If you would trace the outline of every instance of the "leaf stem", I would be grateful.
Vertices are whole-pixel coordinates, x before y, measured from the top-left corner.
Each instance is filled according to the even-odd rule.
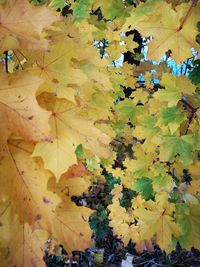
[[[192,2],[186,14],[181,22],[180,26],[178,27],[176,31],[178,32],[181,31],[190,13],[193,7],[195,7],[198,1],[199,0],[192,0]]]

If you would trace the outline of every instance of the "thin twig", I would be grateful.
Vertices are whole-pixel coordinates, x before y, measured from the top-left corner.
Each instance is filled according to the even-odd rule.
[[[10,72],[8,70],[8,51],[6,51],[4,52],[5,56],[5,63],[6,73]]]

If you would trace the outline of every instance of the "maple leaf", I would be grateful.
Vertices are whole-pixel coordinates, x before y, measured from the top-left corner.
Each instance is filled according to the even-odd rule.
[[[87,101],[86,95],[82,101],[81,99],[81,105],[83,106],[83,110],[81,111],[82,115],[83,113],[85,114],[87,118],[96,119],[98,124],[98,119],[100,119],[99,122],[100,123],[107,119],[108,121],[112,116],[111,108],[112,109],[114,105],[114,98],[110,92],[103,92],[98,91],[87,97],[89,98]]]
[[[125,99],[124,101],[120,101],[116,106],[115,109],[117,112],[119,120],[125,121],[124,120],[128,122],[130,120],[131,123],[136,123],[137,119],[137,115],[141,114],[142,112],[142,108],[140,107],[135,106],[132,100],[130,99]]]
[[[75,96],[76,92],[73,88],[79,86],[88,81],[87,76],[81,70],[74,67],[71,61],[72,57],[77,57],[76,49],[79,47],[68,37],[68,38],[51,46],[50,51],[46,52],[36,52],[31,54],[28,58],[29,62],[33,64],[33,68],[29,68],[29,72],[40,77],[44,79],[44,84],[40,88],[39,92],[49,92],[56,96],[60,98],[65,98],[75,103]],[[79,54],[80,58],[82,56]]]
[[[75,19],[75,21],[79,22],[87,18],[88,16],[89,18],[89,13],[90,13],[92,8],[91,4],[92,6],[92,1],[90,0],[79,0],[75,2],[74,3],[71,8],[73,9],[73,15]]]
[[[59,180],[60,175],[66,171],[69,167],[77,162],[75,152],[76,148],[79,144],[83,144],[83,146],[91,151],[95,154],[101,157],[106,157],[110,155],[108,147],[110,140],[109,136],[103,133],[98,129],[94,125],[93,121],[86,119],[84,119],[77,115],[76,106],[70,103],[65,100],[57,100],[55,105],[52,109],[52,114],[50,119],[50,123],[52,130],[53,141],[50,143],[41,142],[37,144],[34,151],[33,156],[40,156],[44,160],[45,168],[51,170],[56,176]]]
[[[181,227],[181,230],[182,234],[179,239],[180,244],[190,250],[193,246],[194,247],[198,249],[200,248],[199,235],[200,237],[200,227],[199,222],[200,220],[199,205],[200,204],[187,206],[185,203],[178,203],[176,204],[177,212],[177,220]]]
[[[161,130],[160,127],[157,126],[157,121],[158,119],[156,115],[154,112],[155,115],[147,116],[144,114],[138,118],[139,123],[137,124],[136,125],[135,129],[133,129],[133,136],[137,138],[139,140],[145,139],[145,144],[144,142],[143,147],[145,147],[144,151],[145,150],[149,152],[152,152],[152,148],[155,152],[154,147],[155,149],[155,144],[158,145],[160,144],[161,140],[160,134]],[[153,143],[153,146],[149,146],[149,143]]]
[[[19,216],[19,221],[23,224],[27,222],[31,225],[32,229],[41,228],[47,231],[57,239],[66,244],[69,251],[73,250],[77,248],[77,237],[79,240],[79,248],[82,249],[90,244],[91,229],[89,229],[88,220],[89,216],[93,211],[84,207],[79,208],[75,204],[71,202],[71,196],[79,194],[87,189],[90,184],[89,179],[77,178],[66,179],[64,175],[59,184],[56,183],[54,178],[48,179],[53,176],[48,171],[44,170],[42,165],[39,159],[35,160],[30,156],[33,150],[34,146],[19,140],[9,140],[9,155],[1,160],[0,169],[2,175],[0,180],[1,192],[1,200],[8,199],[12,203]],[[78,223],[78,228],[74,221],[74,220]],[[11,231],[14,230],[11,226]],[[6,171],[10,169],[9,173]]]
[[[40,267],[44,266],[43,258],[44,252],[43,250],[44,244],[50,235],[46,230],[38,229],[33,231],[27,223],[21,224],[19,219],[13,208],[12,204],[8,201],[3,201],[5,202],[0,202],[0,220],[1,224],[0,231],[0,258],[2,267],[13,266],[24,266],[31,267],[35,266]]]
[[[114,188],[112,189],[111,193],[113,196],[113,201],[114,199],[115,198],[120,199],[122,196],[122,190],[123,190],[122,186],[118,184],[114,184]]]
[[[82,250],[87,247],[91,246],[91,240],[92,232],[89,226],[89,216],[94,212],[90,209],[85,207],[77,207],[76,204],[71,201],[71,197],[75,195],[80,195],[89,188],[90,182],[90,177],[78,178],[67,178],[63,175],[57,184],[55,178],[52,178],[49,180],[47,188],[52,192],[57,193],[61,197],[62,201],[58,205],[55,211],[55,215],[52,221],[52,228],[53,236],[66,247],[67,251],[70,252],[76,249]]]
[[[19,216],[19,219],[21,223],[27,222],[38,227],[38,225],[43,226],[46,230],[51,229],[51,221],[52,213],[51,211],[55,209],[60,199],[52,193],[47,190],[47,185],[48,179],[52,176],[51,173],[43,169],[41,162],[30,157],[35,145],[19,140],[9,140],[8,145],[8,149],[7,153],[0,163],[0,170],[1,174],[0,187],[1,188],[0,192],[1,200],[8,199],[13,203],[13,205]]]
[[[110,211],[109,216],[110,221],[110,225],[113,229],[115,234],[117,234],[123,241],[126,246],[129,242],[131,240],[137,243],[137,244],[136,248],[138,253],[139,253],[143,252],[144,248],[144,242],[147,246],[148,251],[152,251],[152,245],[151,241],[147,241],[141,240],[141,238],[139,230],[139,226],[133,223],[135,218],[134,213],[132,213],[130,209],[126,210],[122,207],[120,205],[117,195],[113,197],[112,202],[108,207]],[[140,207],[143,203],[141,202],[145,200],[141,200],[139,196],[135,198],[134,197],[133,201],[138,202]],[[120,185],[119,188],[120,190]]]
[[[3,130],[0,135],[2,151],[0,161],[0,254],[2,266],[43,266],[41,246],[37,247],[36,239],[40,237],[43,244],[50,234],[66,247],[68,252],[91,246],[91,231],[88,223],[92,210],[85,207],[78,207],[72,202],[73,196],[81,194],[87,190],[94,177],[102,177],[100,164],[103,164],[106,170],[118,179],[113,191],[113,203],[108,206],[110,225],[116,234],[123,239],[126,245],[132,238],[141,252],[145,243],[152,249],[151,238],[156,235],[158,245],[168,252],[173,248],[172,242],[174,238],[187,248],[199,247],[198,212],[199,191],[198,152],[200,148],[199,127],[199,96],[195,86],[184,75],[177,78],[171,74],[162,74],[161,84],[165,87],[156,91],[151,82],[151,78],[160,77],[162,72],[169,72],[165,62],[155,66],[147,62],[141,63],[139,67],[133,67],[126,63],[119,69],[107,67],[110,59],[101,59],[96,48],[92,46],[93,40],[105,38],[111,44],[107,51],[113,56],[136,47],[131,35],[124,37],[120,36],[122,29],[128,30],[129,22],[144,36],[151,34],[155,37],[149,45],[149,54],[151,58],[159,58],[169,49],[173,50],[174,58],[179,61],[189,56],[191,45],[198,50],[199,46],[195,43],[196,25],[200,5],[197,1],[178,5],[174,0],[167,4],[157,0],[148,0],[134,8],[120,0],[113,1],[86,0],[72,1],[73,14],[67,14],[65,20],[50,24],[60,19],[44,6],[33,6],[23,0],[8,0],[4,3],[0,0],[0,51],[15,50],[7,52],[9,60],[3,54],[1,60],[6,64],[0,64],[0,71],[5,66],[7,72],[13,72],[13,75],[4,75],[1,80],[0,99],[0,125]],[[123,208],[118,200],[121,199],[123,186],[140,193],[133,199],[131,208]],[[169,196],[173,199],[174,186],[179,191],[180,197],[187,205],[181,212],[168,200]],[[123,146],[116,148],[117,153],[113,158],[109,149],[110,138],[122,137]],[[180,180],[184,177],[186,167],[193,180],[190,186],[177,185],[174,181],[174,175]],[[63,8],[65,4],[63,0],[47,1],[53,9]],[[122,163],[125,169],[113,168],[120,154],[123,154]],[[190,107],[181,114],[183,99],[196,111],[191,115]],[[145,76],[145,87],[138,85],[137,76],[142,72]],[[131,87],[132,93],[129,99],[124,97],[123,86]],[[52,138],[49,137],[49,117]],[[156,70],[156,75],[150,73],[152,69]],[[126,145],[129,151],[121,151]],[[91,12],[99,10],[98,16]],[[139,59],[140,55],[134,55],[134,59]],[[27,53],[29,49],[37,51]],[[41,31],[48,26],[48,31]],[[124,46],[119,45],[123,39]],[[122,26],[129,14],[127,22]],[[18,67],[26,70],[21,72]],[[152,197],[156,200],[146,200]]]
[[[113,61],[114,60],[120,57],[120,55],[126,51],[126,48],[125,47],[121,45],[120,47],[119,42],[115,41],[111,41],[109,44],[108,49],[107,47],[106,51],[109,55],[112,58],[110,59],[112,64]]]
[[[49,92],[60,98],[64,98],[75,103],[75,97],[85,98],[95,92],[95,88],[98,88],[102,90],[108,91],[112,89],[112,85],[107,74],[106,64],[107,63],[101,60],[96,49],[90,45],[82,43],[77,38],[70,35],[72,33],[67,34],[62,30],[63,26],[71,28],[74,30],[78,30],[69,23],[61,24],[61,28],[57,26],[54,32],[50,31],[53,44],[49,47],[50,51],[35,52],[27,56],[28,61],[31,66],[29,72],[41,77],[44,79],[44,84],[40,88],[38,94],[42,92]],[[94,90],[87,90],[89,85]]]
[[[109,215],[110,223],[109,222],[110,226],[114,229],[115,234],[117,234],[123,240],[125,245],[127,245],[131,238],[134,242],[138,242],[139,240],[139,238],[138,227],[131,223],[134,219],[134,218],[131,213],[127,212],[126,209],[120,206],[119,199],[116,197],[114,197],[112,201],[112,204],[109,205],[108,208],[110,211]]]
[[[17,74],[9,75],[6,74],[1,76],[0,81],[1,85],[0,90],[0,108],[1,112],[0,121],[1,128],[4,129],[0,134],[2,144],[6,142],[11,133],[14,133],[22,136],[26,140],[30,141],[47,140],[49,139],[49,132],[50,128],[48,122],[49,117],[50,113],[40,108],[36,100],[35,95],[38,86],[44,81],[40,78],[35,76],[30,75],[26,72]]]
[[[153,190],[157,193],[166,192],[171,192],[171,191],[175,185],[173,180],[171,176],[167,174],[163,173],[160,174],[156,176],[152,177],[150,173],[149,176],[151,177],[152,181]]]
[[[178,129],[183,121],[186,120],[186,116],[183,112],[182,114],[178,108],[179,107],[173,106],[175,107],[169,107],[161,109],[161,115],[158,120],[157,125],[161,127],[163,126],[161,125],[168,125],[170,130],[172,134]]]
[[[191,95],[195,92],[196,88],[187,77],[183,76],[177,77],[172,74],[165,73],[162,77],[161,84],[165,85],[165,89],[162,89],[157,92],[154,94],[154,98],[159,100],[162,101],[166,101],[169,108],[175,106],[182,97],[184,95]]]
[[[121,18],[122,20],[129,15],[128,14],[128,13],[125,6],[123,2],[119,0],[115,0],[109,1],[109,2],[105,0],[101,1],[97,0],[94,0],[92,6],[94,10],[99,9],[97,8],[101,7],[101,9],[105,18],[113,20],[113,19],[117,19]]]
[[[149,166],[153,165],[152,164],[153,158],[155,157],[155,153],[148,153],[144,150],[143,149],[143,145],[140,145],[135,147],[135,155],[136,159],[128,160],[130,159],[125,159],[124,163],[124,167],[125,165],[127,171],[133,173],[135,178],[138,178],[144,175],[147,175]]]
[[[196,25],[199,20],[200,2],[195,5],[191,2],[182,4],[176,7],[176,9],[172,9],[170,4],[168,4],[164,1],[154,0],[150,0],[145,3],[140,4],[137,8],[133,10],[123,26],[122,30],[127,31],[128,27],[134,28],[138,30],[143,36],[147,36],[152,35],[154,38],[148,46],[148,56],[150,59],[159,60],[170,48],[172,51],[172,55],[175,60],[179,63],[187,58],[191,57],[190,49],[193,47],[199,52],[199,46],[195,40],[195,38],[198,33]]]
[[[125,42],[126,50],[127,51],[132,51],[139,46],[137,42],[133,41],[133,36],[131,35],[127,36],[123,36],[125,37],[121,39]]]
[[[159,157],[161,161],[172,161],[176,155],[179,155],[179,158],[181,162],[185,165],[188,165],[193,162],[192,159],[193,144],[193,140],[192,135],[185,135],[180,137],[174,136],[176,135],[173,135],[169,136],[163,136],[162,140],[162,144],[160,148],[160,155]]]
[[[174,186],[173,178],[168,174],[169,172],[169,167],[166,166],[159,162],[155,162],[155,163],[150,165],[147,170],[146,173],[147,177],[151,177],[150,178],[152,181],[152,185],[154,192],[158,193],[165,192],[171,192],[171,191]]]
[[[146,91],[142,88],[140,89],[139,87],[136,91],[132,92],[131,97],[134,97],[133,101],[137,106],[138,102],[140,102],[144,104],[148,102],[148,99],[149,95],[147,91]]]
[[[60,19],[55,13],[44,6],[37,6],[31,5],[28,1],[24,0],[8,0],[5,4],[0,6],[0,51],[3,52],[12,49],[25,48],[31,50],[47,50],[48,46],[48,40],[41,40],[40,37],[42,30],[50,25],[54,22]]]
[[[146,203],[147,207],[140,207],[134,211],[134,215],[138,217],[141,222],[139,229],[141,236],[142,240],[150,240],[156,233],[156,241],[160,248],[167,251],[171,251],[172,247],[172,235],[179,237],[180,234],[179,225],[175,222],[172,216],[174,210],[175,212],[175,205],[167,201],[165,197],[160,198],[159,195],[156,195],[156,202],[150,201]]]
[[[137,191],[135,192],[140,192],[142,196],[145,200],[147,200],[154,194],[153,191],[152,182],[149,178],[145,177],[143,177],[141,178],[136,180],[133,185],[133,190]]]

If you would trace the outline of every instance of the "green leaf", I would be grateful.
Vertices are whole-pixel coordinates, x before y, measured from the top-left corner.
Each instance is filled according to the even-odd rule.
[[[84,150],[82,144],[78,145],[75,151],[76,155],[79,159],[85,159],[86,157],[85,151]]]
[[[180,112],[177,106],[173,106],[175,107],[171,107],[163,109],[162,109],[161,113],[161,117],[162,121],[164,124],[173,123],[181,123],[185,118],[184,114]]]
[[[105,176],[106,182],[108,185],[109,190],[111,191],[114,187],[115,184],[120,184],[120,178],[117,178],[113,177],[111,173],[110,173]]]
[[[123,1],[119,0],[114,0],[110,1],[106,1],[107,3],[107,8],[104,4],[104,8],[102,8],[103,14],[106,18],[111,19],[122,18],[126,18],[128,15],[128,13],[126,9],[125,8]]]
[[[194,205],[188,206],[184,203],[183,203],[176,204],[176,206],[177,222],[180,224],[182,236],[179,239],[180,245],[188,249],[191,249],[191,247],[199,248],[200,246],[200,205]]]
[[[159,3],[160,0],[149,0],[144,3],[141,3],[134,11],[133,13],[132,11],[133,16],[138,19],[139,18],[143,15],[148,15],[155,12],[155,8],[157,3]]]
[[[163,139],[160,149],[160,160],[163,161],[170,161],[174,160],[174,157],[178,155],[180,156],[180,161],[185,165],[190,165],[188,164],[192,163],[192,156],[193,144],[194,140],[192,135],[185,135],[180,137],[174,136],[176,135],[173,135],[169,136],[164,136]]]
[[[66,4],[65,0],[51,0],[50,4],[49,5],[50,8],[57,10],[58,9],[62,10],[65,6]]]
[[[129,99],[125,99],[124,101],[119,102],[116,106],[116,110],[118,115],[118,119],[123,121],[128,122],[130,118],[131,123],[133,123],[134,124],[137,120],[137,116],[140,112],[141,107],[139,108],[135,106],[134,105],[133,100]]]
[[[123,137],[124,131],[124,124],[120,122],[113,123],[113,127],[112,125],[114,132],[115,130],[116,135],[121,137],[122,135]]]
[[[161,174],[163,175],[159,175],[152,178],[153,183],[152,181],[153,187],[155,192],[159,192],[161,189],[165,189],[167,191],[171,190],[173,184],[173,180],[171,176],[167,175],[164,173]]]
[[[191,95],[195,92],[196,88],[189,79],[185,76],[176,77],[175,75],[167,73],[164,73],[162,76],[161,84],[165,86],[165,89],[161,89],[159,90],[153,95],[155,99],[156,99],[167,102],[168,107],[172,107],[177,105],[178,101],[181,100],[183,95]]]
[[[186,116],[182,111],[182,114],[177,106],[172,106],[174,107],[168,107],[161,110],[161,116],[160,116],[158,125],[160,126],[163,125],[168,125],[171,132],[172,133],[174,133],[180,126],[183,121],[186,120]]]
[[[197,132],[195,133],[194,134],[194,149],[199,150],[200,150],[200,136],[198,132]]]
[[[200,85],[200,60],[197,60],[193,63],[195,64],[194,69],[190,72],[189,77],[191,79],[192,83],[198,86]]]
[[[88,16],[89,18],[89,14],[91,10],[91,0],[77,0],[72,7],[73,11],[73,16],[75,17],[75,21],[79,22],[87,18]]]
[[[133,185],[133,189],[137,192],[141,193],[142,197],[146,200],[147,200],[153,195],[154,195],[152,184],[152,182],[149,178],[145,177],[143,177],[141,178],[136,180]]]

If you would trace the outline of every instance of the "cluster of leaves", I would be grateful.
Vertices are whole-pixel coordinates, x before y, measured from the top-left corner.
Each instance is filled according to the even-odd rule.
[[[106,166],[107,170],[111,172],[116,178],[120,177],[121,185],[115,190],[113,202],[109,207],[110,211],[110,224],[113,228],[115,233],[122,237],[126,245],[131,239],[137,242],[144,240],[149,240],[156,235],[156,241],[163,250],[171,251],[178,240],[186,248],[199,247],[199,227],[198,223],[199,213],[199,177],[193,172],[197,172],[199,164],[198,152],[199,148],[199,94],[196,82],[192,83],[189,79],[183,76],[177,78],[168,72],[167,68],[161,64],[158,68],[157,76],[161,79],[160,84],[162,85],[159,90],[148,82],[150,74],[147,72],[145,86],[139,86],[133,75],[137,76],[137,68],[124,63],[122,68],[113,71],[111,75],[116,89],[123,86],[132,88],[132,93],[128,99],[123,97],[122,90],[116,91],[116,95],[122,99],[112,109],[113,118],[109,120],[110,134],[122,138],[124,143],[132,147],[134,152],[132,156],[128,154],[122,161],[122,166],[115,168],[117,156],[111,165]],[[172,6],[160,1],[148,1],[136,7],[121,28],[122,12],[115,21],[117,32],[117,26],[122,30],[128,31],[131,27],[140,31],[143,35],[152,34],[155,39],[150,43],[148,56],[154,60],[159,59],[170,48],[173,52],[173,58],[179,62],[184,60],[189,54],[191,45],[199,51],[199,46],[195,41],[195,37],[198,33],[197,25],[198,19],[199,5],[195,2],[184,4],[180,4]],[[123,196],[122,192],[124,187],[137,192],[138,196],[133,199],[131,207],[122,207],[121,200]],[[152,68],[150,62],[145,62],[139,66],[139,71],[144,73]],[[190,75],[198,78],[198,65]],[[112,57],[112,47],[109,51],[111,60],[117,56],[115,48],[115,53]],[[118,44],[119,53],[124,52]],[[193,25],[193,34],[189,29]],[[102,7],[102,14],[106,14]],[[168,11],[162,12],[165,7]],[[160,11],[155,14],[155,9]],[[189,38],[193,41],[188,43]],[[109,40],[109,35],[105,38]]]
[[[0,136],[1,149],[0,154],[0,166],[1,178],[0,182],[1,192],[0,196],[1,204],[0,212],[1,216],[0,243],[1,265],[6,266],[43,266],[42,257],[42,247],[50,235],[65,245],[69,252],[74,249],[81,249],[90,245],[92,233],[87,220],[92,211],[84,207],[77,207],[71,200],[71,196],[84,192],[89,187],[89,178],[72,178],[83,175],[88,176],[85,166],[77,160],[76,147],[81,143],[87,151],[88,159],[88,167],[98,157],[106,157],[110,156],[109,147],[110,137],[95,126],[95,121],[102,118],[97,114],[95,119],[86,115],[90,99],[95,93],[113,90],[107,71],[108,62],[100,60],[98,52],[92,45],[93,38],[92,34],[93,28],[88,24],[75,26],[72,15],[62,19],[60,15],[51,10],[46,6],[34,6],[26,0],[10,0],[0,5],[0,50],[2,54],[0,100],[0,122],[2,130]]]
[[[199,52],[199,45],[196,41],[200,7],[199,1],[161,1],[157,0],[137,1],[106,1],[91,0],[63,1],[58,0],[46,1],[6,0],[0,2],[0,51],[1,55],[0,118],[1,131],[0,136],[0,256],[2,266],[43,266],[43,245],[50,236],[65,246],[68,252],[90,246],[92,233],[88,222],[93,210],[86,207],[79,207],[71,200],[72,196],[82,194],[96,179],[104,179],[101,166],[118,181],[112,191],[112,203],[108,204],[110,224],[114,231],[127,245],[131,238],[142,249],[146,245],[155,242],[164,250],[171,251],[178,241],[184,248],[200,247],[199,240],[199,152],[200,148],[199,125],[200,121],[199,100],[198,63],[191,75],[191,80],[183,76],[177,78],[170,73],[164,62],[156,66],[156,73],[161,85],[158,89],[152,84],[150,71],[155,68],[150,61],[142,62],[137,66],[126,63],[121,68],[107,67],[121,54],[130,50],[139,63],[141,56],[136,51],[138,44],[133,41],[133,34],[119,35],[123,31],[137,30],[144,36],[153,35],[154,39],[150,42],[148,57],[156,61],[170,48],[175,60],[179,63],[189,57],[191,45]],[[93,40],[108,40],[108,58],[101,59],[97,49],[92,45]],[[140,73],[144,73],[146,82],[142,85],[138,83],[137,78]],[[129,93],[125,98],[124,88],[129,88]],[[124,151],[120,154],[120,147],[124,147]]]

